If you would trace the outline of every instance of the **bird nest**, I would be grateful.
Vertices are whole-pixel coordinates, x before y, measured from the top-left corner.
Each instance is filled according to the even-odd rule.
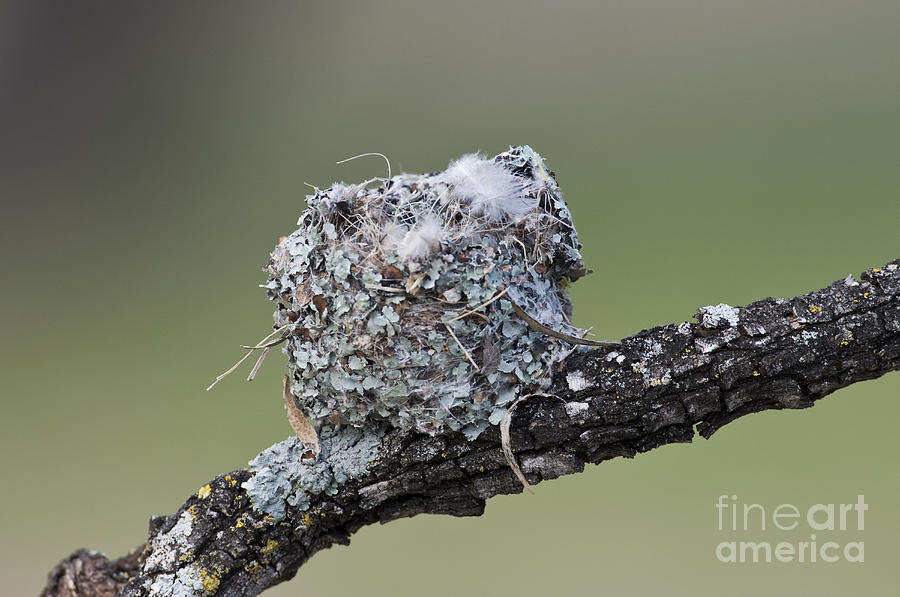
[[[576,231],[556,181],[539,154],[523,145],[488,159],[476,154],[460,157],[443,172],[421,175],[403,174],[353,185],[336,183],[307,197],[308,207],[299,218],[298,229],[278,243],[266,267],[268,297],[277,303],[275,325],[283,334],[290,371],[290,390],[296,405],[317,425],[362,425],[370,421],[387,421],[394,426],[433,433],[460,429],[473,439],[492,424],[496,425],[519,396],[548,385],[551,372],[583,334],[570,323],[571,303],[565,291],[566,283],[585,274]]]

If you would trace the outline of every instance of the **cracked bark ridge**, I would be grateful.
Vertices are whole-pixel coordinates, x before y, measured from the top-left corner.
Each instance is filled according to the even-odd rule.
[[[620,347],[574,351],[553,378],[554,397],[529,399],[517,407],[511,430],[512,447],[530,484],[583,470],[585,463],[597,463],[619,456],[629,457],[674,442],[690,442],[697,433],[708,438],[719,428],[744,415],[770,409],[799,409],[840,388],[900,368],[900,263],[898,259],[885,267],[868,269],[858,281],[849,276],[819,291],[790,299],[768,298],[740,308],[722,305],[699,309],[696,323],[671,324],[643,331],[623,340]],[[218,477],[190,498],[173,516],[152,518],[149,540],[130,567],[98,561],[95,553],[86,567],[121,587],[120,595],[131,597],[165,594],[255,595],[294,576],[301,565],[320,549],[349,542],[350,535],[365,525],[425,513],[473,516],[482,514],[487,497],[522,492],[522,486],[505,463],[496,426],[472,443],[459,434],[431,436],[393,430],[384,437],[382,448],[364,476],[341,485],[336,494],[312,496],[307,509],[289,508],[281,521],[255,511],[241,486],[251,475],[245,468]],[[70,590],[63,580],[80,576],[67,562],[86,552],[79,552],[52,571],[46,595],[85,595],[94,593]],[[123,583],[122,569],[132,578]]]

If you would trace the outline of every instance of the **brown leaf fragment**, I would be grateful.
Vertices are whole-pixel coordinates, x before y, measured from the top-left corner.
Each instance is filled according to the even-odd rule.
[[[319,313],[321,322],[324,324],[327,313],[327,301],[322,295],[318,295],[318,294],[312,297],[312,301],[315,308]]]
[[[298,305],[302,307],[306,305],[313,299],[313,296],[308,283],[300,284],[298,285],[295,294]]]
[[[287,410],[287,417],[291,426],[302,443],[312,451],[315,456],[319,455],[321,451],[317,432],[301,410],[296,406],[293,394],[290,389],[290,380],[288,375],[284,375],[283,386],[283,397]]]
[[[382,278],[387,281],[399,281],[403,279],[403,274],[401,270],[395,266],[390,264],[386,264],[382,271]]]

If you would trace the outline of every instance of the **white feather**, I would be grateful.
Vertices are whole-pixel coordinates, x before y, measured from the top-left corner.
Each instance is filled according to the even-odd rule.
[[[443,232],[443,227],[440,219],[435,214],[425,214],[412,229],[407,232],[397,246],[397,255],[403,260],[408,262],[424,259],[440,247],[441,239]]]
[[[506,216],[514,218],[518,218],[537,206],[537,198],[528,195],[530,185],[523,179],[514,175],[501,165],[489,160],[478,154],[467,154],[452,162],[448,169],[440,175],[441,180],[449,184],[451,196],[461,203],[468,206],[472,215],[494,221]]]
[[[392,222],[385,227],[383,235],[380,242],[381,249],[383,254],[394,252],[396,252],[401,243],[408,231],[406,227]]]

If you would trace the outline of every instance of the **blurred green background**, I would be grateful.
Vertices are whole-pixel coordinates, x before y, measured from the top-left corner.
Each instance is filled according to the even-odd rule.
[[[245,465],[259,450],[292,434],[283,414],[279,383],[285,359],[275,353],[252,385],[236,374],[207,394],[206,385],[270,328],[272,308],[259,288],[261,268],[278,236],[291,232],[309,187],[384,174],[383,162],[369,158],[338,166],[334,161],[369,150],[388,154],[396,171],[437,171],[461,153],[528,143],[548,158],[575,216],[593,275],[573,285],[577,323],[613,340],[657,324],[688,320],[699,306],[799,294],[900,256],[900,34],[900,6],[895,2],[657,1],[648,2],[134,3],[4,2],[0,7],[0,163],[2,206],[0,322],[0,448],[4,456],[0,541],[3,594],[37,594],[55,562],[82,545],[119,556],[144,541],[150,515],[170,513],[212,476]],[[360,531],[350,547],[321,552],[272,595],[603,595],[895,595],[900,496],[897,474],[900,373],[843,390],[808,411],[759,413],[727,427],[711,439],[588,468],[585,473],[538,486],[536,495],[493,498],[481,519],[418,517]],[[715,502],[722,493],[765,505],[852,502],[863,493],[870,506],[864,531],[833,534],[838,541],[865,540],[865,564],[722,564],[713,555],[717,542],[730,539],[807,541],[809,532],[732,534],[717,531]]]

